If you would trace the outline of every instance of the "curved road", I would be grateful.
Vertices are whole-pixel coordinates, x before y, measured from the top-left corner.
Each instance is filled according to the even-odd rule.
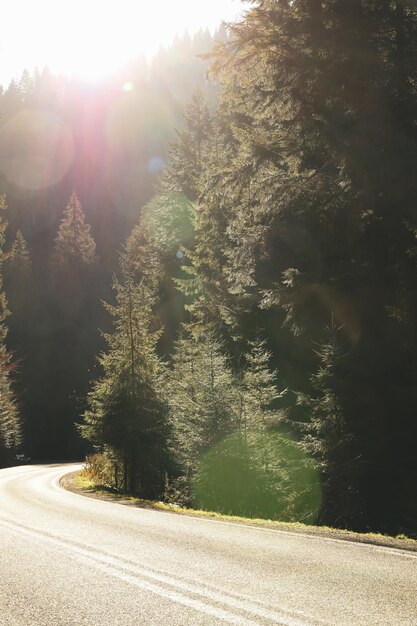
[[[281,624],[285,626],[342,625],[417,625],[417,553],[291,533],[134,508],[84,497],[64,490],[58,484],[62,475],[79,467],[72,465],[36,465],[0,470],[0,626],[109,626],[231,624]]]

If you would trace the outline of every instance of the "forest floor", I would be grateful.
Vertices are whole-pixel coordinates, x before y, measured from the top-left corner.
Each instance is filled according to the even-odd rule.
[[[99,499],[137,508],[150,509],[178,515],[186,515],[192,517],[197,517],[219,521],[226,523],[236,523],[294,533],[301,533],[305,535],[320,536],[335,540],[351,541],[417,552],[417,541],[403,536],[393,537],[375,533],[362,533],[325,527],[263,519],[254,519],[228,515],[213,512],[191,509],[161,502],[144,500],[116,492],[86,480],[79,471],[66,474],[60,481],[60,485],[66,489],[84,496]]]

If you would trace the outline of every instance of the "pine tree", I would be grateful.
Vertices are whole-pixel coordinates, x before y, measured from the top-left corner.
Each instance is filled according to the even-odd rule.
[[[90,233],[91,227],[86,223],[84,213],[80,202],[75,191],[73,191],[69,202],[65,210],[55,241],[55,259],[58,265],[66,265],[86,267],[93,265],[96,261],[96,245],[94,240]]]
[[[199,180],[206,156],[205,149],[210,138],[211,126],[211,116],[201,90],[197,89],[194,93],[185,114],[185,130],[177,130],[177,139],[171,146],[169,153],[169,167],[164,176],[163,183],[166,189],[184,194],[190,201],[195,201],[199,193]]]
[[[27,242],[20,230],[17,230],[16,237],[7,255],[7,262],[10,268],[21,275],[27,276],[31,271],[31,265],[32,265],[28,248]]]
[[[134,283],[126,258],[122,258],[122,282],[115,281],[116,305],[106,305],[114,320],[115,328],[114,333],[105,335],[108,348],[99,360],[104,374],[94,385],[88,397],[89,408],[84,415],[84,422],[80,428],[83,437],[93,444],[97,450],[105,453],[115,466],[121,468],[120,486],[126,491],[139,494],[143,497],[159,497],[162,490],[164,473],[167,463],[165,445],[166,434],[165,408],[159,397],[157,381],[161,367],[155,349],[160,333],[152,329],[152,316],[153,296],[143,282]]]
[[[15,241],[14,241],[5,257],[4,277],[8,296],[8,300],[10,308],[13,314],[12,319],[12,324],[14,327],[23,325],[21,323],[28,323],[29,311],[31,304],[33,307],[32,274],[32,264],[27,243],[21,231],[17,230]],[[12,328],[12,335],[16,330],[16,328]],[[16,349],[21,346],[15,345]]]
[[[297,445],[286,431],[286,413],[280,401],[286,393],[278,390],[277,372],[271,369],[270,364],[272,353],[267,350],[265,341],[258,337],[248,343],[249,351],[242,357],[243,364],[235,380],[238,402],[238,427],[234,437],[230,441],[230,451],[236,464],[240,469],[240,477],[236,479],[235,489],[239,493],[238,513],[242,515],[265,517],[287,520],[298,520],[305,515],[310,515],[314,520],[317,511],[310,508],[310,499],[314,500],[314,495],[306,496],[305,491],[309,488],[316,489],[315,481],[311,479],[311,475],[302,452],[297,450]],[[302,484],[299,476],[308,477],[306,484]],[[236,497],[231,493],[230,498]]]
[[[166,376],[166,400],[169,405],[173,436],[173,450],[179,464],[183,471],[190,477],[196,474],[202,455],[236,428],[237,404],[237,395],[234,388],[232,371],[220,343],[212,332],[208,331],[204,334],[195,335],[186,328],[183,335],[176,343],[171,368]]]
[[[319,369],[312,377],[313,395],[299,394],[298,403],[307,408],[310,418],[302,430],[304,431],[302,442],[305,450],[316,460],[322,476],[323,500],[320,517],[321,523],[329,523],[344,528],[352,527],[355,523],[359,507],[357,489],[358,476],[360,472],[361,459],[358,457],[357,444],[351,425],[346,418],[346,408],[349,404],[349,398],[345,398],[348,373],[346,369],[347,358],[341,329],[332,324],[327,330],[327,337],[318,347]]]
[[[227,245],[224,241],[228,239],[227,228],[227,211],[221,198],[214,195],[209,199],[205,199],[197,208],[195,214],[195,225],[194,244],[193,248],[187,250],[187,262],[182,265],[183,274],[177,281],[178,288],[182,291],[187,298],[187,309],[190,313],[194,323],[201,325],[202,329],[212,325],[223,341],[228,341],[230,334],[230,328],[226,329],[225,319],[229,320],[230,314],[231,302],[228,296],[227,279],[224,270],[226,263],[225,249]]]
[[[126,251],[135,282],[143,279],[148,287],[155,293],[155,315],[159,318],[163,328],[158,350],[167,355],[172,351],[173,343],[185,318],[185,298],[177,288],[176,282],[182,274],[182,267],[188,262],[185,251],[193,246],[194,228],[194,207],[182,193],[160,193],[142,209],[140,221],[127,240]]]
[[[276,408],[277,402],[285,392],[279,392],[277,385],[277,372],[270,369],[270,362],[273,354],[267,350],[265,340],[257,339],[249,343],[250,350],[245,356],[246,365],[244,369],[241,383],[242,405],[244,412],[244,421],[242,425],[245,429],[264,430],[276,428],[279,424],[282,414]]]
[[[177,342],[172,367],[168,373],[165,384],[173,435],[172,448],[184,476],[173,484],[178,490],[190,494],[188,502],[206,509],[220,511],[225,513],[287,520],[316,519],[319,500],[318,482],[314,469],[297,444],[278,428],[283,414],[274,405],[281,396],[275,383],[275,373],[269,369],[269,354],[261,340],[253,342],[250,353],[246,355],[247,367],[241,376],[234,376],[221,345],[213,333],[184,336]]]
[[[194,324],[200,324],[203,330],[211,325],[224,343],[228,351],[232,352],[236,330],[234,323],[236,316],[235,311],[241,308],[241,303],[235,298],[231,298],[228,288],[229,278],[227,274],[228,258],[228,251],[231,245],[228,227],[233,215],[230,209],[233,192],[229,185],[226,167],[228,156],[227,136],[221,126],[219,114],[212,121],[211,127],[212,131],[204,145],[204,156],[197,186],[198,196],[194,212],[194,230],[192,244],[186,251],[186,262],[182,264],[183,273],[176,282],[178,288],[186,297],[186,307]],[[237,274],[229,281],[236,284]]]

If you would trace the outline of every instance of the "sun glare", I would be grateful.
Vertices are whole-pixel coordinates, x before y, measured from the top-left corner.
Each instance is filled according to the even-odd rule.
[[[140,6],[144,3],[136,3],[125,0],[119,3],[90,0],[81,4],[77,2],[73,4],[66,17],[67,27],[65,33],[54,37],[53,52],[50,64],[54,71],[76,76],[89,81],[96,81],[115,71],[130,59],[139,53],[152,54],[152,37],[149,32],[154,31],[153,15],[148,15],[148,26],[146,30],[144,22],[145,16],[141,16]]]
[[[15,0],[8,9],[0,53],[3,73],[8,72],[16,77],[25,68],[48,66],[52,72],[75,76],[90,81],[96,81],[114,72],[131,59],[143,54],[148,57],[155,53],[161,45],[169,44],[176,34],[181,35],[186,31],[192,33],[201,28],[215,28],[222,20],[233,20],[241,10],[241,3],[237,0],[213,0],[209,3],[197,0],[155,0],[151,3],[140,0],[63,0],[39,0],[35,3],[27,0]],[[20,15],[24,11],[26,21],[20,22]],[[19,37],[14,37],[18,27]]]

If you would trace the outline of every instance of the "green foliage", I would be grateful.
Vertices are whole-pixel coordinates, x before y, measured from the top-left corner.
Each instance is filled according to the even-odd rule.
[[[283,416],[283,410],[277,408],[277,401],[284,395],[278,391],[275,372],[270,370],[269,363],[271,355],[266,349],[264,341],[258,339],[250,343],[250,351],[245,355],[243,370],[238,369],[229,382],[229,396],[234,418],[232,433],[213,441],[198,451],[198,458],[192,478],[192,501],[201,508],[233,514],[291,521],[303,519],[315,519],[319,508],[320,494],[318,480],[312,464],[302,453],[300,446],[277,431]],[[195,380],[194,396],[200,388],[201,379],[200,373]],[[192,426],[186,438],[190,438],[196,429]],[[188,379],[185,373],[183,381]]]
[[[142,209],[140,222],[133,230],[127,241],[126,252],[136,281],[144,278],[149,286],[163,285],[165,280],[174,279],[184,256],[183,250],[192,244],[194,232],[194,208],[192,204],[183,194],[165,192],[157,195]]]
[[[139,224],[134,228],[127,242],[126,251],[135,281],[143,280],[155,294],[155,313],[163,328],[160,347],[164,352],[170,352],[174,340],[185,319],[184,311],[185,299],[175,286],[181,275],[183,265],[189,262],[184,251],[193,245],[195,212],[194,205],[182,194],[165,192],[159,194],[143,208]]]
[[[276,387],[276,373],[269,369],[270,353],[266,350],[264,342],[258,339],[250,344],[250,352],[245,355],[245,369],[232,372],[230,359],[224,354],[224,348],[211,331],[203,333],[188,330],[176,343],[171,366],[167,371],[163,380],[172,428],[171,448],[179,468],[180,476],[166,484],[165,497],[170,502],[195,505],[210,510],[250,516],[259,516],[286,520],[315,519],[320,505],[318,478],[311,463],[301,450],[300,446],[279,434],[277,430],[283,415],[276,402],[283,396]]]
[[[192,242],[194,231],[194,208],[191,202],[181,193],[164,193],[155,197],[143,210],[141,220],[141,226],[148,234],[149,243],[158,251],[159,256],[163,259],[167,258],[172,262],[180,248],[188,248]]]

